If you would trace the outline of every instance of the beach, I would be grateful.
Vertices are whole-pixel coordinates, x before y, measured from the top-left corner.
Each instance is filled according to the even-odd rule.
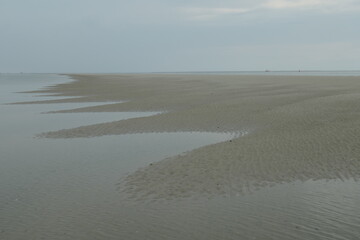
[[[221,1],[80,1],[61,1],[2,1],[0,13],[1,37],[0,78],[0,240],[350,240],[360,239],[360,32],[360,1],[292,0]]]
[[[37,137],[46,138],[78,138],[140,133],[185,132],[207,132],[238,133],[233,139],[199,148],[177,156],[172,156],[143,167],[128,175],[123,182],[122,190],[137,199],[147,198],[166,199],[188,197],[194,195],[232,195],[251,191],[260,187],[289,182],[313,180],[348,179],[358,179],[360,175],[360,105],[360,84],[359,77],[319,76],[249,76],[166,74],[126,74],[108,75],[70,75],[75,81],[54,86],[34,93],[56,94],[60,96],[73,97],[62,100],[43,101],[43,103],[70,102],[120,101],[110,104],[66,110],[62,112],[161,112],[155,115],[97,124],[42,133]]]
[[[359,95],[360,85],[358,76],[338,76],[332,73],[328,76],[278,76],[273,73],[255,75],[185,74],[94,74],[59,75],[55,74],[0,74],[0,114],[0,183],[0,239],[14,240],[25,239],[131,239],[135,240],[150,239],[267,239],[311,239],[355,239],[360,235],[359,178],[360,173],[359,154]]]

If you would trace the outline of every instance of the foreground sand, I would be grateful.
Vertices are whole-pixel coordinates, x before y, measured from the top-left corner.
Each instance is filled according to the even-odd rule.
[[[199,131],[222,132],[247,132],[247,134],[229,141],[203,147],[181,155],[162,160],[128,175],[122,185],[122,189],[137,198],[172,198],[190,196],[194,194],[235,194],[266,185],[299,180],[303,181],[311,179],[343,179],[360,177],[360,77],[256,76],[182,75],[148,74],[132,75],[70,75],[76,81],[51,87],[36,92],[74,96],[73,99],[46,101],[42,102],[117,101],[127,101],[122,103],[76,109],[62,112],[114,111],[162,111],[158,115],[81,127],[40,134],[39,137],[56,138],[71,138],[134,133]]]

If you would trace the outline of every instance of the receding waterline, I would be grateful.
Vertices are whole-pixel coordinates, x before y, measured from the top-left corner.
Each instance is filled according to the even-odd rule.
[[[234,141],[242,141],[252,137],[252,130],[246,129],[237,133],[195,132],[181,132],[139,133],[119,135],[108,135],[91,138],[45,139],[34,139],[32,135],[46,131],[53,131],[91,124],[135,118],[150,117],[157,112],[97,112],[40,114],[44,112],[86,107],[109,102],[37,104],[25,105],[0,105],[0,138],[0,239],[14,240],[21,239],[130,239],[135,240],[156,239],[291,239],[300,240],[335,239],[348,240],[357,239],[360,234],[359,204],[360,186],[358,182],[346,179],[342,181],[299,181],[262,187],[250,194],[221,195],[222,186],[227,187],[223,180],[238,175],[234,164],[229,164],[229,159],[219,157],[218,161],[210,162],[211,152],[200,152],[191,159],[187,159],[196,149],[217,147],[221,151],[223,146],[237,147]],[[167,181],[169,188],[161,189],[161,185],[155,186],[150,183],[145,184],[163,195],[157,195],[162,201],[135,201],[117,188],[119,181],[144,168],[151,174],[152,168],[161,170],[155,176],[159,183]],[[195,186],[194,190],[204,194],[213,188],[215,194],[210,199],[205,195],[187,197],[183,194],[186,184]],[[9,94],[1,95],[3,100],[18,101],[29,100],[30,94]],[[9,82],[8,89],[23,90],[22,85],[14,86]],[[50,80],[43,76],[39,85],[47,85]],[[257,157],[245,162],[251,165],[256,165]],[[238,156],[229,156],[235,162],[242,159]],[[30,89],[32,84],[26,81],[26,76],[21,76]],[[178,194],[169,197],[175,187]],[[254,146],[254,151],[261,151],[260,147]],[[199,172],[203,174],[203,178],[197,178]],[[6,92],[6,88],[1,87],[0,92]],[[205,160],[201,162],[196,156],[200,156]],[[45,96],[46,101],[52,96]],[[195,161],[201,164],[192,165]]]

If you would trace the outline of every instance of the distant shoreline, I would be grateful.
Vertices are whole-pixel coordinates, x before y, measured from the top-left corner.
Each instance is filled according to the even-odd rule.
[[[71,72],[56,73],[56,72],[51,73],[21,72],[0,72],[0,74],[46,74],[69,75],[85,75],[89,74],[94,75],[110,75],[133,74],[169,74],[192,75],[236,75],[234,76],[241,75],[265,75],[296,76],[360,76],[360,70],[300,70],[272,70],[268,70],[246,71],[172,71],[156,72],[158,71],[150,72],[108,72],[110,73],[102,72],[93,72],[95,73],[80,72],[76,73],[76,72],[71,73]]]

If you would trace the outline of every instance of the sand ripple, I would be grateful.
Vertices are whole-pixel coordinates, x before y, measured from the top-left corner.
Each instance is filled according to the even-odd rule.
[[[262,186],[298,180],[305,181],[311,179],[359,179],[360,172],[360,79],[356,77],[313,77],[237,76],[145,75],[105,75],[72,76],[79,81],[49,89],[44,92],[86,97],[87,100],[116,101],[127,100],[123,103],[69,110],[65,112],[98,111],[160,111],[164,113],[153,116],[79,127],[41,134],[40,137],[57,138],[90,137],[117,134],[157,132],[184,132],[195,131],[218,132],[237,132],[246,129],[251,133],[233,140],[196,149],[184,155],[174,156],[138,170],[125,178],[123,191],[138,199],[149,198],[175,198],[191,196],[195,194],[207,195],[236,194],[255,189]]]

